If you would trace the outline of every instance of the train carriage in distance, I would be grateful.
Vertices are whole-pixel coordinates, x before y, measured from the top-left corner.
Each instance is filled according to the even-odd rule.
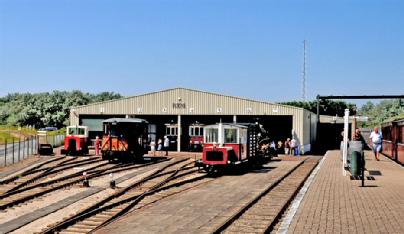
[[[191,151],[198,152],[202,151],[203,145],[204,139],[203,141],[204,124],[196,123],[189,125],[189,139],[190,137],[189,146],[189,150]]]
[[[170,123],[166,123],[168,124],[165,124],[166,129],[166,133],[165,135],[169,140],[170,142],[168,150],[170,151],[174,151],[177,150],[177,146],[178,132],[178,124]]]
[[[72,155],[84,155],[89,153],[88,145],[92,143],[89,140],[89,128],[86,126],[68,126],[66,129],[66,135],[64,141],[64,146],[62,150],[61,149],[61,154]]]
[[[254,165],[261,164],[272,159],[269,150],[269,139],[266,133],[259,124],[253,123],[246,124],[224,123],[220,123],[215,125],[208,125],[204,127],[204,141],[202,161],[196,164],[203,167],[208,173],[214,173],[232,165],[247,163]]]
[[[403,165],[404,165],[404,119],[389,122],[382,124],[381,131],[383,136],[382,145],[382,153],[393,160]]]
[[[136,159],[142,158],[145,153],[147,153],[148,127],[148,122],[145,120],[137,118],[112,118],[103,121],[103,134],[101,150],[102,154],[102,158],[108,160],[112,160],[117,159],[125,161],[132,161]]]

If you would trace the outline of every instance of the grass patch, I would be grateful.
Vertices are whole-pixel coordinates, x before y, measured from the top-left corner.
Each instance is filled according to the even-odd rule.
[[[35,129],[22,127],[13,126],[5,125],[0,125],[0,144],[4,144],[7,141],[9,143],[13,141],[18,141],[19,139],[26,138],[31,136],[36,135],[37,131]]]
[[[18,138],[17,138],[13,136],[8,132],[4,132],[0,131],[0,144],[4,144],[7,141],[9,143],[13,141],[14,139],[14,141],[18,141]]]
[[[61,135],[65,135],[65,128],[60,129],[55,131],[48,131],[47,134],[48,136]]]
[[[26,138],[37,135],[37,130],[35,129],[23,127],[12,126],[4,125],[0,125],[0,144],[3,144],[7,141],[9,143],[13,141],[17,141],[20,139]],[[64,128],[54,131],[47,131],[47,136],[65,135],[65,128]]]

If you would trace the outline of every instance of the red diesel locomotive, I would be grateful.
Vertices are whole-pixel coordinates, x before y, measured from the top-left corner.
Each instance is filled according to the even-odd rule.
[[[393,121],[386,123],[382,124],[381,130],[383,135],[382,148],[383,149],[382,153],[393,160],[403,165],[404,165],[404,118],[399,120]]]
[[[261,164],[272,159],[269,150],[269,144],[270,140],[265,130],[258,124],[237,124],[233,123],[229,124],[220,123],[215,125],[208,125],[204,127],[204,142],[202,160],[198,164],[198,166],[202,166],[208,173],[213,173],[232,165],[247,163],[254,165]]]
[[[88,151],[89,140],[88,136],[89,130],[87,126],[68,126],[66,129],[66,135],[64,141],[64,147],[61,151],[61,154],[72,155],[81,155],[88,154],[89,150]]]

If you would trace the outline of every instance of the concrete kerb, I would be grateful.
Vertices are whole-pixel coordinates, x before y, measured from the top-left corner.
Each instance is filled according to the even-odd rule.
[[[279,228],[277,233],[280,234],[286,234],[291,223],[300,205],[300,204],[304,197],[307,191],[311,184],[321,167],[326,158],[327,158],[329,151],[327,151],[323,158],[322,158],[320,162],[312,172],[292,202],[289,210],[282,222],[280,228]]]

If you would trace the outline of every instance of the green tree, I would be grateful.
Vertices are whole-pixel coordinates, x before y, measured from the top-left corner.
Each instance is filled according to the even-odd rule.
[[[404,108],[400,102],[399,100],[384,100],[379,103],[380,104],[374,105],[373,103],[369,102],[368,102],[364,105],[358,110],[358,114],[363,116],[367,116],[368,118],[368,122],[362,123],[361,122],[360,126],[365,127],[369,127],[378,126],[382,123],[396,116],[399,116],[404,114]]]
[[[355,110],[356,109],[355,104],[350,103],[346,103],[342,101],[336,101],[327,99],[325,100],[320,100],[320,115],[329,115],[333,116],[337,115],[339,116],[343,116],[344,114],[345,109],[349,109],[351,112]],[[306,102],[298,101],[282,102],[279,104],[294,106],[303,108],[312,112],[315,113],[317,112],[317,102],[315,99],[314,101],[310,101]]]
[[[94,102],[104,101],[113,99],[122,98],[122,95],[111,92],[104,92],[97,94],[84,93],[77,90],[69,92],[63,91],[57,91],[33,94],[27,93],[14,93],[0,98],[0,124],[17,125],[21,126],[30,125],[38,128],[46,126],[54,126],[59,128],[65,126],[68,121],[70,109],[73,106],[87,105],[88,104]]]

